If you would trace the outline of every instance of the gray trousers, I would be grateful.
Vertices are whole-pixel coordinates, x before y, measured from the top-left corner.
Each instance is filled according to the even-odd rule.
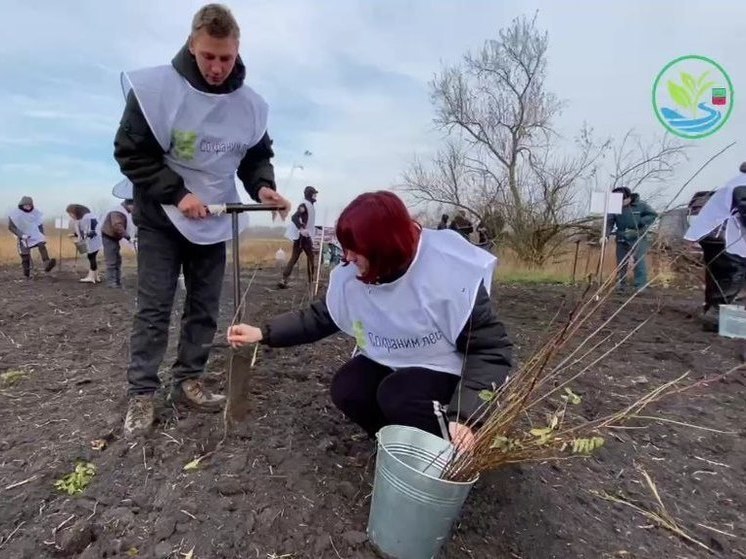
[[[106,269],[106,281],[109,286],[121,286],[121,269],[122,263],[120,242],[106,235],[102,235],[104,254]]]
[[[38,250],[43,262],[46,264],[50,260],[45,242],[39,243],[33,247],[29,248],[26,244],[19,239],[18,242],[18,251],[21,259],[23,272],[26,277],[30,277],[31,263],[31,249],[35,248]]]
[[[138,307],[134,318],[130,344],[131,354],[127,373],[130,395],[153,393],[160,385],[157,374],[167,349],[169,324],[179,273],[183,269],[186,291],[176,360],[172,368],[172,377],[174,386],[187,379],[200,377],[204,370],[216,330],[226,258],[225,242],[209,245],[199,245],[189,242],[172,226],[166,229],[138,228]]]

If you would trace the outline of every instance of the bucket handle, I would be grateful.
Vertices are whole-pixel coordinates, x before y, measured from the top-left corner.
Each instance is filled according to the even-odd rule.
[[[435,414],[441,430],[442,437],[448,442],[452,442],[446,421],[443,412],[444,408],[438,400],[433,400],[433,405]]]

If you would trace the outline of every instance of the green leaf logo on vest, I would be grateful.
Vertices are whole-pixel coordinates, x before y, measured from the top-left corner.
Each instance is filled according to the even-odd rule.
[[[365,330],[362,321],[356,320],[353,324],[353,330],[354,336],[356,340],[357,346],[361,349],[365,349],[367,342],[365,334]]]
[[[196,146],[197,136],[196,132],[189,131],[173,130],[172,135],[173,155],[178,159],[189,161],[194,158],[196,151]]]
[[[734,94],[732,82],[722,66],[713,60],[700,55],[688,55],[677,58],[666,65],[657,76],[653,84],[652,99],[654,110],[658,119],[667,130],[680,137],[687,139],[695,139],[707,137],[718,131],[728,121],[733,108]]]

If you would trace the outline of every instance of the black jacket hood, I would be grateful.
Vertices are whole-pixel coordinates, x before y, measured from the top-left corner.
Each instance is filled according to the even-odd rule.
[[[218,86],[213,86],[208,83],[201,74],[195,58],[189,50],[188,40],[172,60],[172,64],[176,71],[181,75],[194,87],[200,91],[217,94],[223,94],[230,93],[242,86],[246,76],[246,69],[239,54],[234,67],[231,73],[224,83]]]

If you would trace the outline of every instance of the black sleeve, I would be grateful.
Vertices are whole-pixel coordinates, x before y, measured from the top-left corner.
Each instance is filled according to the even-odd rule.
[[[45,225],[41,224],[38,227],[38,228],[40,232],[40,233],[45,234],[44,231],[44,226]]]
[[[114,156],[118,163],[122,172],[138,189],[142,189],[147,197],[161,204],[177,205],[185,195],[189,193],[181,176],[169,168],[165,163],[163,150],[153,134],[142,112],[134,93],[130,91],[114,142]]]
[[[732,208],[736,213],[739,217],[742,224],[746,227],[746,186],[739,186],[734,188],[733,193]]]
[[[10,232],[14,235],[19,238],[22,236],[22,233],[17,227],[14,223],[11,218],[8,218],[8,228]]]
[[[305,227],[305,223],[307,223],[307,217],[303,218],[306,216],[306,209],[305,204],[300,204],[295,212],[291,218],[292,223],[299,229],[303,229]]]
[[[449,420],[465,422],[470,419],[474,422],[480,409],[485,403],[478,395],[481,390],[494,390],[504,383],[512,366],[512,342],[508,337],[504,326],[497,316],[489,296],[483,284],[481,284],[472,313],[463,330],[457,339],[456,344],[458,351],[465,354],[465,365],[463,369],[462,378],[453,396],[448,409]]]
[[[339,331],[338,327],[331,318],[324,300],[314,301],[307,309],[289,312],[276,316],[262,328],[263,338],[262,343],[271,347],[287,347],[316,342]]]
[[[267,187],[276,190],[273,164],[270,161],[274,154],[272,147],[272,140],[266,132],[259,143],[249,149],[243,158],[237,170],[237,175],[242,182],[246,191],[252,199],[258,202],[258,191],[263,187]]]
[[[90,230],[88,234],[88,236],[92,238],[96,236],[97,234],[98,221],[94,218],[93,217],[90,221]]]

